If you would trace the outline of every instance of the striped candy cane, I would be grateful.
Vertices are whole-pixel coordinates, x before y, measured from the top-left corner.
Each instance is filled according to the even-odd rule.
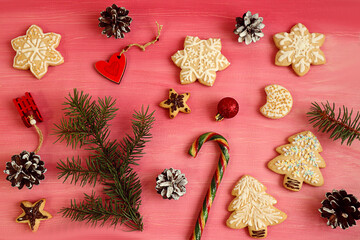
[[[216,194],[216,192],[223,177],[224,172],[227,166],[229,159],[229,146],[227,140],[222,136],[216,133],[210,132],[200,135],[192,145],[189,150],[189,154],[195,158],[204,143],[208,141],[213,141],[217,142],[221,150],[221,153],[216,171],[215,172],[211,181],[211,184],[203,202],[202,207],[193,232],[189,240],[200,240],[203,231],[208,218],[209,213]]]

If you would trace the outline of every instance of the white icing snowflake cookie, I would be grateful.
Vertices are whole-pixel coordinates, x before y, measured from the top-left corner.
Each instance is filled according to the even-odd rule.
[[[266,117],[273,119],[278,119],[282,118],[287,115],[290,111],[292,107],[293,103],[293,100],[291,95],[289,91],[285,88],[279,85],[273,84],[275,85],[270,85],[264,88],[267,95],[267,101],[265,105],[260,108],[260,112]]]
[[[30,68],[30,70],[36,78],[40,79],[46,74],[49,65],[54,66],[62,64],[64,60],[62,56],[55,48],[59,45],[61,37],[59,34],[53,33],[48,33],[44,34],[41,28],[33,24],[27,31],[25,36],[21,36],[16,38],[11,41],[11,44],[16,53],[13,64],[13,68],[19,69],[26,70]]]
[[[279,50],[275,58],[275,64],[279,66],[287,66],[292,65],[293,69],[297,75],[302,76],[306,74],[309,70],[311,65],[318,65],[325,64],[326,60],[324,54],[320,48],[323,44],[325,39],[325,35],[318,33],[309,33],[308,29],[307,29],[303,24],[299,23],[293,26],[290,33],[285,32],[279,33],[274,35],[273,39],[276,45]]]
[[[197,37],[187,36],[184,43],[184,50],[179,50],[171,57],[173,62],[182,69],[180,73],[180,80],[181,84],[187,84],[195,82],[198,79],[200,83],[209,86],[213,86],[216,78],[216,72],[223,70],[229,66],[230,64],[224,55],[221,54],[221,49],[222,47],[220,39],[212,38],[205,40],[201,40]]]
[[[311,131],[305,131],[296,134],[288,138],[289,144],[283,145],[276,148],[276,150],[280,155],[271,160],[268,164],[268,168],[277,173],[284,175],[283,186],[289,190],[294,191],[298,191],[301,189],[303,182],[313,186],[321,186],[324,184],[324,180],[320,170],[320,168],[325,168],[326,165],[324,160],[321,156],[322,148],[316,136]]]
[[[279,224],[287,218],[286,214],[273,206],[277,202],[275,198],[265,192],[266,191],[266,187],[256,179],[248,175],[244,175],[238,182],[232,191],[232,195],[236,197],[234,198],[227,209],[232,212],[231,216],[227,219],[226,224],[229,228],[238,229],[248,227],[248,230],[251,237],[256,238],[265,238],[267,235],[267,226]]]

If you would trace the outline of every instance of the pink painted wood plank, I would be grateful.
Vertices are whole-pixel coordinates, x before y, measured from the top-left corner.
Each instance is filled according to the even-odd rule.
[[[40,153],[48,169],[46,180],[32,190],[11,188],[3,173],[0,174],[0,213],[0,239],[47,239],[187,239],[192,231],[201,204],[217,162],[219,148],[213,143],[207,144],[195,160],[186,153],[195,137],[207,131],[216,131],[228,139],[230,146],[230,162],[212,208],[203,238],[208,240],[223,239],[250,239],[246,230],[234,230],[226,227],[225,222],[229,215],[227,207],[232,199],[231,191],[237,180],[244,174],[250,174],[266,185],[269,193],[278,200],[276,207],[287,213],[289,218],[283,223],[269,228],[268,239],[360,239],[360,229],[358,225],[345,231],[328,227],[317,211],[326,191],[343,188],[360,197],[360,143],[355,141],[351,148],[329,140],[327,135],[318,133],[311,127],[305,115],[312,101],[329,101],[344,104],[355,110],[360,110],[359,78],[360,50],[360,35],[358,18],[359,0],[338,1],[334,0],[304,1],[221,1],[209,0],[189,1],[138,1],[116,2],[129,10],[134,20],[131,26],[132,31],[123,40],[107,39],[97,26],[99,13],[114,2],[93,0],[83,1],[17,1],[3,0],[0,12],[0,110],[3,117],[0,123],[0,166],[4,166],[11,156],[25,149],[30,150],[36,147],[37,139],[34,130],[24,127],[11,100],[29,90],[33,95],[45,119],[39,126],[44,132],[45,140]],[[74,88],[86,91],[95,97],[111,95],[117,99],[118,117],[112,121],[112,138],[120,138],[130,131],[130,118],[134,110],[148,104],[155,113],[156,121],[153,131],[153,140],[147,145],[146,154],[137,168],[143,187],[141,211],[144,217],[144,232],[127,232],[109,227],[93,228],[83,223],[71,222],[57,213],[61,207],[69,205],[71,198],[82,199],[82,192],[91,193],[92,188],[75,186],[57,179],[56,162],[83,151],[73,151],[62,144],[53,144],[56,138],[52,135],[53,123],[58,123],[63,114],[61,110],[64,97]],[[282,177],[266,168],[267,162],[276,156],[275,147],[286,143],[287,136],[305,130],[312,130],[318,137],[324,149],[322,154],[328,166],[322,170],[325,180],[324,186],[315,188],[305,184],[300,192],[290,192],[282,187]],[[183,47],[184,38],[188,35],[195,35],[201,38],[217,37],[222,39],[223,53],[231,63],[228,69],[219,72],[214,86],[210,88],[197,83],[186,85],[179,85],[179,69],[171,61],[170,56]],[[272,41],[272,35],[278,32],[287,31],[298,22],[305,24],[311,32],[324,33],[327,37],[323,48],[328,64],[321,66],[313,66],[308,74],[300,79],[288,68],[275,66],[273,62],[277,50]],[[37,80],[29,72],[13,69],[12,62],[15,54],[10,45],[11,39],[24,34],[31,24],[37,24],[46,32],[55,32],[63,35],[58,49],[66,59],[62,66],[51,67],[43,79]],[[128,65],[120,87],[101,77],[92,66],[97,60],[105,60],[128,44],[136,42],[143,43],[153,38],[156,30],[155,21],[165,25],[160,41],[143,52],[133,48],[127,53]],[[280,120],[265,119],[258,110],[265,102],[264,86],[273,83],[279,84],[290,90],[294,99],[294,108],[288,116]],[[178,201],[164,201],[154,190],[156,177],[163,169],[170,167],[181,169],[188,177],[187,194]],[[249,46],[237,43],[237,37],[232,33],[236,18],[248,10],[259,13],[265,19],[265,37],[257,43]],[[47,209],[55,218],[41,223],[39,231],[34,235],[26,226],[15,223],[15,219],[21,212],[18,203],[23,200],[35,201],[44,196],[47,200]],[[158,107],[158,103],[167,97],[169,87],[179,92],[191,92],[189,103],[192,114],[180,114],[173,120],[169,120],[167,111]],[[239,101],[241,111],[236,118],[218,123],[213,120],[218,100],[229,95]],[[96,187],[96,191],[100,193],[101,187]]]

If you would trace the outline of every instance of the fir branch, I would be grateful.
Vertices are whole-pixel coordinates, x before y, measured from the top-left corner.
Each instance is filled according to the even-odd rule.
[[[315,102],[311,105],[310,112],[307,113],[308,117],[310,117],[309,122],[312,123],[314,128],[318,127],[319,131],[328,133],[331,132],[330,137],[334,140],[341,139],[341,144],[343,144],[346,140],[346,144],[350,146],[355,139],[360,140],[360,113],[357,112],[354,119],[352,119],[353,114],[353,110],[350,111],[344,106],[338,108],[338,112],[337,115],[335,111],[336,107],[334,102],[331,106],[329,102],[319,104]]]
[[[71,206],[60,210],[64,217],[68,217],[73,221],[85,221],[95,226],[100,222],[100,226],[103,226],[106,222],[110,220],[112,225],[116,226],[119,223],[124,223],[126,218],[124,214],[121,210],[121,205],[113,201],[105,201],[100,197],[96,197],[94,192],[90,195],[84,194],[84,200],[78,204],[75,200],[71,200]],[[126,224],[130,227],[133,228],[132,224]]]
[[[70,93],[64,104],[66,107],[64,108],[66,117],[61,120],[59,125],[55,124],[55,135],[58,135],[56,142],[61,142],[66,141],[67,145],[71,144],[72,148],[81,147],[85,144],[90,144],[94,142],[90,139],[97,133],[101,133],[106,135],[107,129],[109,125],[108,121],[113,119],[116,115],[115,114],[118,109],[114,107],[116,100],[114,100],[110,97],[107,97],[103,100],[99,98],[96,104],[88,94],[84,94],[81,90],[80,94],[75,88],[72,96]]]
[[[73,156],[71,160],[69,160],[69,157],[65,163],[61,159],[59,164],[58,162],[57,169],[61,170],[58,176],[58,179],[63,178],[64,178],[63,182],[65,182],[71,175],[71,178],[70,183],[74,183],[76,185],[80,179],[80,186],[84,186],[88,183],[91,185],[95,186],[99,177],[100,174],[98,169],[99,169],[98,163],[91,158],[87,159],[86,164],[86,168],[82,166],[80,157],[79,156],[76,160]]]
[[[150,130],[154,121],[153,112],[151,113],[148,112],[148,107],[146,110],[142,107],[140,112],[135,112],[133,115],[132,126],[134,137],[127,135],[120,144],[121,146],[122,154],[121,159],[125,161],[125,164],[133,164],[137,165],[137,161],[140,159],[143,154],[142,150],[147,142],[153,137],[150,133]]]
[[[62,119],[59,125],[55,125],[56,129],[55,134],[58,134],[58,142],[66,141],[67,145],[71,145],[73,148],[86,146],[86,150],[91,151],[91,156],[86,162],[86,167],[83,167],[80,158],[60,162],[57,167],[60,171],[59,178],[64,178],[65,182],[69,177],[74,184],[80,181],[80,185],[84,185],[88,183],[94,185],[98,182],[104,183],[104,194],[108,197],[104,200],[86,195],[84,201],[79,203],[72,202],[71,207],[62,210],[63,216],[80,221],[86,220],[93,223],[99,221],[107,222],[110,218],[115,219],[112,223],[113,225],[124,224],[134,230],[143,230],[142,218],[139,212],[139,208],[141,204],[141,184],[137,173],[132,169],[131,165],[137,164],[137,162],[143,154],[143,149],[145,145],[151,138],[150,130],[154,121],[153,112],[149,113],[148,107],[146,110],[142,107],[140,112],[135,112],[133,116],[132,127],[134,136],[126,135],[122,142],[108,140],[110,133],[108,121],[113,119],[117,110],[114,106],[115,102],[110,96],[96,101],[92,101],[90,96],[74,89],[74,93],[66,99],[65,118]],[[111,218],[111,210],[118,211],[119,219],[115,215]],[[103,200],[110,211],[106,212],[105,205],[99,205]],[[103,210],[104,216],[100,216]]]

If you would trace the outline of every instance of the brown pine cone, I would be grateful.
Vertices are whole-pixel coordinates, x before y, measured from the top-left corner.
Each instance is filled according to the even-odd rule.
[[[24,185],[30,190],[34,185],[39,185],[40,181],[45,178],[44,173],[48,170],[44,167],[44,163],[45,162],[41,161],[41,157],[33,152],[24,151],[18,155],[13,155],[10,162],[6,162],[6,170],[4,170],[4,173],[8,174],[6,180],[10,181],[12,186],[22,189]]]
[[[132,22],[132,18],[128,16],[129,11],[127,10],[123,7],[119,7],[115,4],[114,3],[111,7],[107,7],[105,11],[101,12],[101,17],[97,20],[99,20],[99,27],[104,28],[104,29],[101,34],[105,34],[109,38],[113,35],[116,39],[120,38],[124,38],[124,33],[130,32],[130,23]]]
[[[351,226],[356,225],[356,220],[360,220],[360,214],[359,210],[360,204],[356,197],[351,194],[347,194],[346,190],[333,190],[332,193],[328,191],[325,195],[326,199],[322,201],[322,206],[319,211],[322,217],[328,219],[327,225],[333,227],[331,228],[335,228],[338,226],[343,229],[346,229]]]

